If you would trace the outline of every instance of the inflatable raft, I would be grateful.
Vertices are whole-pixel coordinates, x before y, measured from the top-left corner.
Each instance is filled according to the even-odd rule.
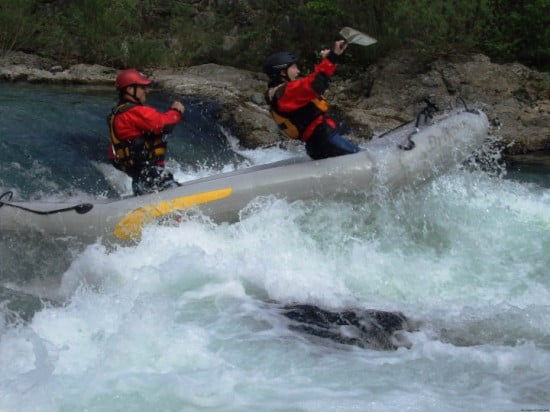
[[[444,173],[464,160],[482,145],[488,133],[489,124],[485,113],[473,110],[460,110],[434,117],[430,116],[403,125],[367,143],[362,151],[354,154],[320,160],[296,158],[221,174],[186,182],[179,187],[148,195],[80,204],[70,203],[19,202],[11,201],[11,192],[6,193],[0,197],[0,229],[1,233],[35,230],[54,236],[73,236],[85,241],[94,241],[99,238],[117,240],[139,239],[143,226],[159,220],[168,220],[190,209],[196,209],[217,221],[236,221],[241,209],[258,196],[273,195],[290,201],[315,198],[334,198],[356,194],[368,194],[380,189],[390,191],[425,182]]]

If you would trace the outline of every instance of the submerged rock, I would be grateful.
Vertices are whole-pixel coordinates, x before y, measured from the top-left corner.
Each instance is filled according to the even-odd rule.
[[[351,309],[340,311],[330,311],[314,305],[304,304],[285,305],[281,309],[281,313],[292,322],[287,326],[292,330],[307,334],[319,338],[327,339],[339,344],[352,345],[364,348],[380,350],[395,350],[401,347],[411,348],[411,344],[404,333],[418,330],[419,323],[410,319],[400,312],[391,312],[375,310]]]

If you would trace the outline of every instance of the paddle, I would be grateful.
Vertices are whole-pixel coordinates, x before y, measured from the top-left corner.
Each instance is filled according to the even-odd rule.
[[[377,40],[361,32],[350,27],[345,27],[340,30],[339,34],[344,38],[344,40],[349,44],[355,44],[363,46],[369,46],[376,43]]]

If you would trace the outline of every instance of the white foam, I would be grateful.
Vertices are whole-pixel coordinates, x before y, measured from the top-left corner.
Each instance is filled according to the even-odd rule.
[[[37,404],[44,410],[191,410],[203,408],[221,410],[283,410],[290,406],[309,410],[346,408],[362,410],[407,409],[412,405],[419,410],[474,410],[482,403],[489,409],[518,409],[546,401],[549,369],[550,288],[546,271],[549,266],[548,191],[475,171],[459,170],[417,190],[402,193],[373,206],[359,199],[348,202],[292,202],[272,197],[258,198],[242,212],[238,223],[217,225],[199,216],[173,227],[148,226],[139,245],[108,248],[98,243],[78,254],[62,277],[61,289],[66,305],[40,310],[29,324],[10,328],[0,338],[0,410],[33,410]],[[287,329],[283,318],[266,302],[309,303],[336,309],[349,305],[399,311],[425,322],[419,332],[408,334],[413,348],[382,352],[323,344]],[[185,172],[193,178],[212,171]]]

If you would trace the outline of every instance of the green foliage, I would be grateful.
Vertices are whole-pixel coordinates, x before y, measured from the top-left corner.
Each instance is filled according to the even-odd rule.
[[[12,50],[29,48],[30,41],[34,37],[40,22],[35,12],[35,1],[29,0],[1,0],[0,5],[0,55]]]
[[[193,10],[186,1],[180,1],[178,2],[172,2],[172,6],[169,9],[169,13],[161,24],[166,28],[166,35],[169,46],[169,50],[164,59],[167,64],[173,67],[193,65],[208,62],[206,61],[214,62],[213,56],[213,52],[222,42],[221,33],[226,32],[227,28],[215,19],[204,19],[197,23],[193,22],[194,17]]]
[[[549,68],[550,64],[550,0],[526,0],[522,1],[512,0],[491,0],[492,15],[488,23],[485,47],[490,54],[503,60],[519,59],[525,62]]]
[[[422,46],[418,48],[433,54],[448,48],[463,50],[474,50],[479,48],[479,40],[483,34],[487,20],[490,15],[488,0],[446,0],[434,2],[433,0],[419,0],[412,2],[405,0],[391,0],[389,6],[393,10],[388,16],[389,29],[387,33],[392,43],[412,42]]]
[[[387,30],[384,36],[391,46],[406,42],[416,45],[417,52],[431,56],[443,52],[454,51],[481,51],[501,61],[516,60],[548,69],[550,52],[550,0],[443,0],[435,2],[431,0],[389,0],[386,6],[385,15]]]
[[[302,12],[307,19],[307,23],[310,25],[325,26],[330,26],[336,22],[341,23],[344,18],[348,17],[348,14],[342,6],[330,0],[312,0],[299,6],[298,10]]]
[[[48,28],[42,34],[42,38],[49,54],[56,56],[64,63],[69,63],[75,60],[90,63],[100,63],[118,66],[140,66],[157,64],[166,52],[166,48],[156,36],[156,32],[149,30],[150,22],[146,21],[154,15],[154,2],[150,0],[118,0],[114,2],[110,0],[80,0],[76,2],[70,2],[66,5],[60,4],[55,8]]]
[[[204,2],[175,0],[0,0],[0,53],[10,50],[30,50],[54,58],[64,64],[79,62],[96,63],[120,67],[181,66],[211,62],[258,70],[267,54],[280,50],[289,50],[300,54],[302,67],[306,70],[318,61],[320,49],[333,45],[342,26],[351,26],[378,39],[378,44],[367,48],[349,47],[340,74],[348,67],[362,68],[391,50],[405,45],[427,60],[442,53],[481,51],[503,61],[518,60],[522,62],[548,68],[550,50],[550,0],[241,0],[222,2]]]
[[[105,54],[114,62],[119,62],[118,66],[127,67],[148,67],[160,64],[165,57],[166,49],[160,40],[154,39],[150,39],[138,37],[129,38],[120,44],[116,43],[110,43],[106,45]]]
[[[333,42],[338,38],[338,33],[341,28],[346,25],[350,18],[350,15],[347,10],[335,1],[327,0],[311,0],[297,7],[297,11],[300,17],[302,30],[299,34],[301,41],[302,55],[305,63],[312,63],[318,59],[318,54],[321,48],[332,47]]]

